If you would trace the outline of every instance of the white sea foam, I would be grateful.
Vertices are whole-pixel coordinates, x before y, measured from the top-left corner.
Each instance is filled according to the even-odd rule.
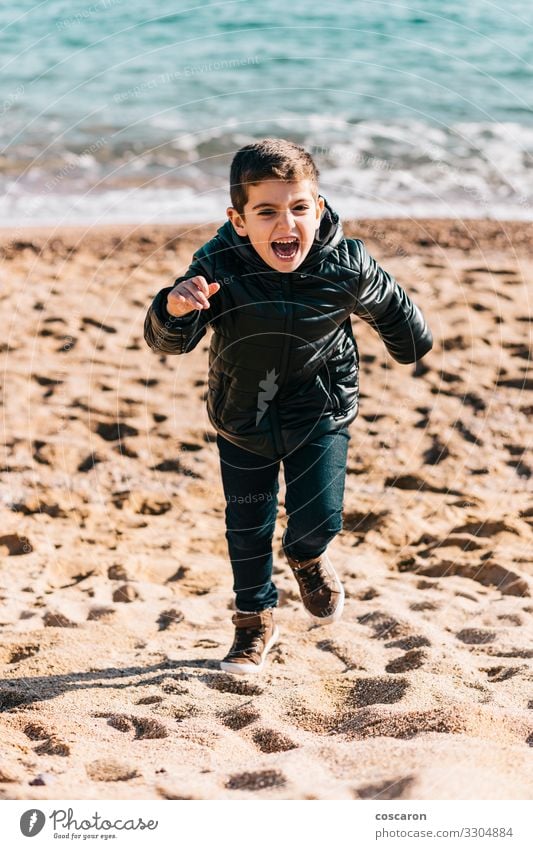
[[[463,122],[447,127],[430,125],[420,121],[362,121],[352,125],[339,116],[314,115],[302,122],[296,139],[312,154],[320,170],[320,189],[345,217],[411,216],[418,215],[533,220],[533,128],[514,123],[498,124]],[[100,136],[101,144],[78,146],[75,151],[57,146],[46,153],[25,144],[18,174],[14,158],[3,157],[1,166],[0,222],[22,226],[50,222],[117,222],[213,220],[223,218],[229,201],[229,166],[236,149],[259,138],[224,126],[166,137],[161,144],[136,143],[135,149],[123,139]],[[266,134],[287,137],[290,116],[282,115]]]
[[[11,195],[0,199],[0,226],[5,227],[80,225],[84,226],[112,223],[203,223],[223,221],[229,200],[227,191],[219,189],[201,194],[189,188],[152,190],[143,188],[88,194]],[[375,193],[358,191],[348,192],[345,187],[324,179],[321,190],[343,219],[402,217],[490,218],[496,220],[533,220],[532,207],[506,203],[495,198],[483,205],[477,200],[456,201],[452,198],[426,196],[412,197],[408,203],[396,197],[383,198]]]

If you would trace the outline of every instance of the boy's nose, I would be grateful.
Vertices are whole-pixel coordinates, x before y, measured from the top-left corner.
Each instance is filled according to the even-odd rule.
[[[280,213],[280,224],[283,228],[284,223],[286,228],[289,231],[293,229],[295,219],[293,213],[289,210]]]

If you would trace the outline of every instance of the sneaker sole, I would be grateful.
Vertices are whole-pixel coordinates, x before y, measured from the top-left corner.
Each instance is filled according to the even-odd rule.
[[[326,617],[318,617],[311,613],[304,605],[304,609],[309,618],[316,624],[324,625],[333,623],[341,618],[343,612],[345,596],[344,588],[337,576],[333,567],[330,567],[341,588],[340,596],[337,607],[333,613]]]
[[[242,675],[245,674],[255,674],[261,672],[264,666],[267,654],[271,648],[279,638],[279,630],[276,624],[274,628],[273,634],[262,652],[260,665],[251,663],[246,664],[242,663],[239,664],[228,661],[221,661],[219,665],[221,670],[229,673]]]

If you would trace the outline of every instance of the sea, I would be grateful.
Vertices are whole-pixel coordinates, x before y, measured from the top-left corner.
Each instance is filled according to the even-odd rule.
[[[241,146],[266,137],[284,137],[299,143],[312,153],[320,173],[320,191],[344,218],[409,217],[485,218],[528,221],[533,219],[533,6],[530,0],[413,0],[404,3],[375,0],[329,0],[317,3],[300,0],[220,0],[213,2],[158,0],[153,6],[140,0],[21,0],[0,3],[0,226],[130,223],[221,222],[229,203],[229,167],[234,154]]]

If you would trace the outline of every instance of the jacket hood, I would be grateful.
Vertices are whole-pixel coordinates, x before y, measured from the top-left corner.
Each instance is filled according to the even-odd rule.
[[[332,208],[324,196],[319,195],[324,198],[325,205],[316,232],[314,241],[309,252],[302,263],[294,273],[300,273],[308,271],[320,264],[344,237],[342,226],[339,216]],[[240,237],[229,219],[218,229],[217,233],[225,245],[237,250],[238,254],[247,265],[258,271],[271,275],[277,272],[262,259],[252,245],[248,237]]]

